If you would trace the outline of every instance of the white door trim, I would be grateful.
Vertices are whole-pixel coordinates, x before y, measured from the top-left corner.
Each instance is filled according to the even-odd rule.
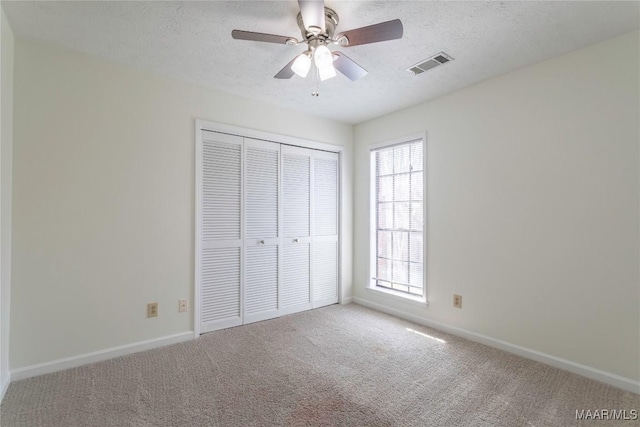
[[[251,129],[199,119],[196,119],[196,133],[199,131],[211,131],[215,132],[268,141],[282,144],[333,152],[342,152],[345,147],[311,140],[310,140]]]

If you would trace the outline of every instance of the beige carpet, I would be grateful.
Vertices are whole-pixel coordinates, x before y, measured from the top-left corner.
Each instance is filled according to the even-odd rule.
[[[518,426],[617,425],[621,422],[575,422],[575,409],[640,409],[640,396],[529,360],[354,305],[334,306],[208,334],[196,340],[39,377],[12,383],[1,406],[0,421],[2,427],[31,426],[316,426]]]

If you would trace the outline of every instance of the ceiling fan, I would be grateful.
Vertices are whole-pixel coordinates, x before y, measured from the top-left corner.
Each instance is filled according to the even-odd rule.
[[[348,47],[402,38],[403,28],[401,21],[397,19],[335,34],[339,19],[338,14],[333,10],[325,6],[323,0],[298,0],[300,11],[297,16],[297,22],[302,34],[302,40],[291,37],[245,31],[233,30],[232,35],[233,39],[265,42],[290,45],[307,45],[307,50],[294,58],[281,70],[274,77],[278,79],[289,79],[295,74],[303,78],[307,76],[313,60],[321,81],[331,78],[336,76],[336,69],[353,81],[365,76],[367,71],[343,53],[336,51],[331,51],[328,46],[333,45]]]

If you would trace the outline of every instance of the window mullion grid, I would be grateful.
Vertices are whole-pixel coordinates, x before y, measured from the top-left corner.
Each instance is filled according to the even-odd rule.
[[[396,230],[396,206],[395,199],[396,201],[395,186],[396,177],[395,174],[395,149],[392,149],[392,196],[391,200],[393,201],[392,208],[392,230]],[[395,260],[395,231],[391,231],[391,255],[392,261],[390,263],[390,272],[391,276],[390,278],[391,288],[394,289],[394,282],[395,278],[394,271],[395,263],[393,260]]]
[[[412,173],[411,175],[412,168],[411,145],[409,145],[409,225],[407,235],[407,261],[411,261],[411,245],[412,205],[412,194],[411,190],[412,186]],[[410,262],[406,262],[407,270],[407,282],[409,285],[408,290],[411,294],[411,273]]]
[[[376,220],[375,224],[376,234],[375,238],[376,250],[375,269],[375,282],[378,287],[379,283],[379,250],[379,228],[380,220],[379,216],[380,206],[379,202],[380,196],[380,151],[377,151],[375,156],[376,162],[376,190],[375,194],[376,200],[375,199],[376,213]]]
[[[399,268],[406,268],[407,283],[401,285],[408,288],[406,293],[416,295],[411,292],[411,252],[413,203],[412,190],[414,185],[413,180],[412,152],[411,147],[415,144],[409,143],[409,172],[398,172],[396,169],[396,148],[391,149],[391,172],[384,175],[381,174],[381,150],[376,152],[375,160],[376,162],[376,198],[375,202],[376,210],[376,237],[375,241],[376,245],[376,276],[375,281],[377,286],[388,288],[380,284],[379,271],[380,273],[379,259],[383,258],[388,261],[387,270],[389,276],[390,289],[399,290],[394,287],[395,282],[396,262],[400,264]],[[407,229],[399,229],[397,222],[397,215],[398,211],[397,206],[399,202],[396,192],[396,184],[398,175],[408,175],[409,175],[408,219],[409,224]],[[392,203],[391,210],[392,227],[384,229],[389,232],[390,248],[391,252],[390,257],[381,257],[379,252],[380,224],[380,209],[382,204],[387,204]],[[406,246],[408,259],[406,261],[401,259],[401,253],[396,253],[396,240],[403,238],[397,234],[406,232],[407,238]],[[381,177],[391,178],[391,195],[390,200],[381,200]],[[424,286],[420,286],[424,294]],[[397,244],[402,244],[401,239]],[[399,247],[397,249],[403,251]]]

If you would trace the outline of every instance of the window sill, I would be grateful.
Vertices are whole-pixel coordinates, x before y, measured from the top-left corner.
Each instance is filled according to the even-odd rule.
[[[364,288],[369,292],[384,296],[396,301],[407,303],[414,305],[418,305],[424,307],[428,306],[428,302],[425,297],[414,296],[403,293],[377,287],[368,287]]]

